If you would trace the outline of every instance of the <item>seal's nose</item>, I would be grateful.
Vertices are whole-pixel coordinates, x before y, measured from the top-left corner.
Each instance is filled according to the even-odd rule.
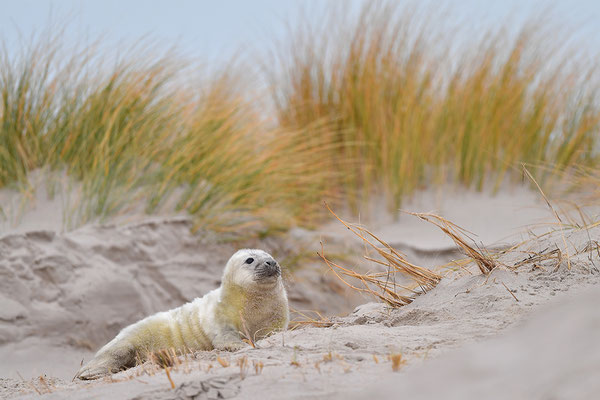
[[[278,265],[276,261],[272,259],[264,262],[265,267],[265,271],[268,277],[269,276],[273,276],[278,275],[280,274],[280,270]]]

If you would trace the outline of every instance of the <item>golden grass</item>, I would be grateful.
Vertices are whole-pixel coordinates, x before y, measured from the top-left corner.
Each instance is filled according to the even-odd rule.
[[[576,51],[562,48],[555,36],[561,31],[542,19],[529,19],[514,36],[510,34],[513,25],[509,20],[502,29],[480,32],[478,38],[460,46],[451,39],[462,37],[460,30],[454,31],[439,13],[413,5],[403,7],[391,2],[369,2],[357,18],[342,19],[336,8],[323,20],[298,27],[280,52],[277,67],[283,69],[285,80],[274,86],[273,91],[281,126],[304,127],[316,120],[327,120],[336,132],[342,154],[356,162],[357,168],[347,171],[346,184],[352,190],[385,189],[392,209],[397,210],[402,197],[427,184],[452,180],[481,188],[489,180],[497,186],[509,171],[518,176],[520,163],[550,164],[560,169],[581,165],[597,165],[597,135],[600,125],[600,109],[597,102],[598,82],[594,77],[595,65],[576,55]]]
[[[158,56],[142,47],[131,50],[123,61],[109,67],[99,61],[107,56],[87,47],[64,62],[59,36],[47,40],[41,39],[16,59],[0,54],[0,187],[16,183],[26,183],[30,171],[40,168],[64,171],[81,184],[83,199],[73,212],[74,225],[140,208],[151,214],[165,208],[170,212],[185,211],[194,217],[195,228],[212,229],[225,235],[242,232],[250,236],[283,229],[300,223],[310,224],[321,211],[318,205],[321,199],[336,189],[335,176],[340,174],[332,166],[330,133],[319,127],[284,129],[273,125],[256,104],[258,97],[244,82],[234,66],[201,80],[193,78],[191,66],[174,52]]]
[[[396,213],[403,198],[425,185],[453,181],[482,188],[485,183],[496,188],[507,174],[517,176],[520,164],[545,165],[564,171],[597,167],[600,112],[595,65],[559,43],[560,30],[540,19],[527,21],[515,35],[509,34],[510,20],[503,29],[482,32],[470,42],[454,43],[461,32],[448,24],[440,13],[415,6],[401,6],[391,2],[368,2],[356,18],[333,9],[321,23],[298,25],[263,76],[270,84],[274,108],[265,105],[260,91],[248,82],[253,80],[252,65],[242,65],[236,56],[227,68],[197,80],[195,66],[175,51],[159,53],[148,43],[129,49],[123,59],[108,65],[109,55],[93,46],[64,50],[59,34],[48,34],[24,48],[18,56],[0,53],[0,186],[26,187],[30,171],[42,168],[66,173],[81,185],[82,199],[70,215],[72,226],[141,208],[148,212],[185,212],[194,217],[194,229],[211,229],[226,237],[265,235],[299,225],[314,225],[322,214],[321,201],[347,201],[353,206],[377,189],[386,192],[390,209]],[[543,168],[531,167],[533,175],[544,181]]]

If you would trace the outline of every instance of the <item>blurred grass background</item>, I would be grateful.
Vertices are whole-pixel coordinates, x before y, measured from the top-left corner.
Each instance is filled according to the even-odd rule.
[[[468,48],[456,48],[453,38],[460,36],[444,23],[444,16],[432,10],[396,6],[392,3],[373,3],[364,7],[358,18],[339,23],[336,11],[329,15],[319,24],[306,24],[293,31],[287,51],[279,60],[285,73],[283,81],[273,85],[280,125],[288,127],[304,126],[317,119],[331,120],[344,156],[359,160],[361,167],[347,173],[346,182],[353,190],[362,189],[367,195],[374,190],[384,190],[392,209],[398,208],[403,198],[424,185],[452,181],[482,189],[487,180],[495,189],[510,171],[520,171],[520,163],[527,163],[536,174],[544,170],[564,170],[576,165],[596,165],[600,116],[598,98],[597,61],[577,53],[577,48],[565,48],[569,36],[554,26],[544,26],[543,18],[527,20],[516,35],[510,35],[509,20],[502,29],[480,32]]]
[[[569,177],[569,170],[594,170],[598,164],[598,137],[600,122],[599,87],[594,58],[578,52],[558,28],[544,24],[542,19],[531,19],[513,36],[506,28],[481,32],[468,47],[454,44],[452,28],[444,24],[442,13],[384,2],[367,4],[358,16],[343,15],[334,7],[326,17],[291,28],[288,40],[276,47],[274,60],[235,61],[201,79],[196,77],[196,66],[172,49],[161,54],[147,44],[128,49],[116,64],[103,62],[109,57],[93,45],[82,48],[64,48],[60,33],[42,35],[15,58],[4,51],[0,57],[0,187],[27,188],[28,174],[39,169],[63,172],[81,184],[84,195],[75,225],[121,213],[141,204],[148,214],[164,208],[190,213],[197,227],[227,234],[243,231],[251,235],[265,235],[294,226],[316,224],[323,212],[322,201],[356,206],[375,194],[384,193],[391,211],[398,209],[402,200],[419,188],[454,182],[479,189],[498,186],[506,178],[521,176],[520,165],[525,162],[540,181],[554,169]],[[255,81],[270,82],[265,89]]]

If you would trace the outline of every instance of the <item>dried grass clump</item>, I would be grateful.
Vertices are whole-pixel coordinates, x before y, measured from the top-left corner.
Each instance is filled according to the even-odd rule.
[[[310,310],[308,311],[291,309],[290,310],[293,316],[289,323],[288,330],[294,330],[304,326],[325,327],[331,327],[334,323],[330,318],[323,316],[320,312],[315,310]]]
[[[337,216],[329,206],[325,204],[327,208],[344,226],[361,239],[368,249],[374,250],[381,259],[374,258],[368,255],[363,256],[366,260],[385,266],[387,270],[383,272],[375,272],[361,273],[342,266],[330,260],[325,256],[323,244],[321,242],[321,253],[317,253],[334,274],[347,286],[360,292],[369,294],[394,307],[399,307],[411,303],[416,295],[427,292],[436,286],[441,279],[441,275],[429,269],[415,265],[406,260],[406,256],[360,225],[348,223]],[[488,274],[495,268],[503,264],[495,260],[494,256],[477,246],[466,230],[442,217],[429,213],[407,213],[437,226],[454,241],[457,246],[467,257],[463,263],[475,262],[482,274]],[[413,283],[407,286],[396,283],[396,273],[409,278]],[[354,279],[360,282],[362,287],[354,285],[348,281],[346,277]]]
[[[440,275],[428,269],[413,264],[407,261],[404,255],[363,227],[358,225],[345,222],[334,213],[326,203],[327,208],[338,220],[378,254],[382,259],[376,259],[365,255],[366,260],[385,266],[388,271],[362,274],[344,267],[331,261],[325,257],[323,243],[322,250],[318,254],[337,277],[350,288],[373,296],[394,307],[399,307],[410,303],[419,292],[406,286],[396,283],[396,274],[398,273],[410,278],[423,293],[435,287],[441,279]],[[363,287],[358,287],[348,282],[344,276],[356,279],[361,283]]]
[[[147,359],[152,363],[162,368],[168,368],[181,363],[178,357],[177,351],[173,348],[170,349],[165,349],[156,351],[149,353]]]
[[[563,257],[563,253],[559,248],[555,248],[551,250],[547,248],[541,251],[537,252],[532,252],[525,258],[515,263],[511,267],[511,269],[518,269],[523,266],[527,265],[531,265],[535,268],[539,268],[544,269],[540,264],[544,261],[551,260],[556,260],[556,265],[560,265],[562,261]]]

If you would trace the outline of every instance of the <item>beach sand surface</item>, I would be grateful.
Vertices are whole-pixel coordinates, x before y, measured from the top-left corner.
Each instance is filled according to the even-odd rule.
[[[597,310],[599,274],[598,227],[550,233],[557,225],[538,225],[554,218],[539,195],[523,188],[497,194],[449,192],[441,200],[438,193],[420,194],[402,208],[417,212],[435,211],[479,236],[473,238],[480,246],[500,250],[529,239],[520,249],[499,257],[500,267],[483,276],[475,266],[443,269],[444,277],[435,289],[417,297],[410,305],[394,309],[347,289],[316,256],[323,241],[326,253],[346,253],[345,265],[365,271],[374,267],[360,260],[365,247],[338,222],[325,222],[317,231],[296,228],[281,237],[247,242],[246,247],[261,247],[275,255],[283,266],[294,265],[285,275],[293,310],[318,310],[332,321],[329,327],[304,326],[261,340],[256,349],[248,348],[235,353],[210,351],[187,357],[169,371],[176,389],[172,389],[166,372],[148,363],[94,382],[70,381],[83,361],[126,326],[150,314],[176,307],[219,286],[223,265],[237,248],[232,243],[220,243],[207,233],[190,234],[191,221],[183,216],[145,218],[127,223],[89,224],[71,231],[48,223],[44,229],[3,229],[0,248],[0,397],[64,399],[113,398],[260,398],[264,399],[365,397],[460,398],[485,395],[491,398],[584,398],[597,389],[598,352],[593,349],[599,322]],[[412,216],[402,215],[396,219],[380,210],[360,218],[372,231],[403,252],[416,265],[438,266],[465,256],[436,228]],[[526,228],[539,234],[548,233],[533,240]],[[542,260],[530,259],[534,253],[548,255]],[[399,361],[399,371],[392,370],[393,360]],[[511,268],[523,260],[523,265],[515,271]]]

